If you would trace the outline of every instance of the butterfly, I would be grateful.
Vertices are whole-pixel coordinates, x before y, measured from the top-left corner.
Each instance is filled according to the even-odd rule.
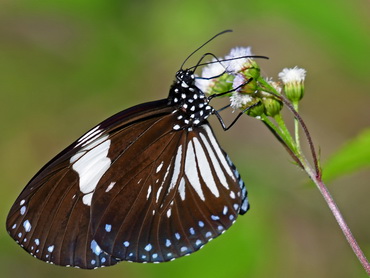
[[[137,105],[114,115],[95,126],[52,159],[32,178],[16,200],[9,213],[6,225],[8,233],[19,245],[34,257],[52,264],[90,269],[113,265],[121,261],[148,263],[166,262],[195,252],[208,242],[226,231],[235,221],[238,216],[246,213],[249,208],[246,188],[239,173],[227,154],[220,146],[206,118],[218,112],[209,103],[210,99],[196,86],[194,68],[186,69],[180,68],[167,98]]]

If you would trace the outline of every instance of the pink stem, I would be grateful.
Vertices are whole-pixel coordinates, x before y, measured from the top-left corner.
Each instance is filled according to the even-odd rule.
[[[346,238],[352,249],[356,255],[368,275],[370,275],[370,265],[367,259],[362,251],[359,246],[351,232],[351,231],[344,219],[339,209],[327,188],[318,175],[314,173],[311,169],[306,169],[306,171],[314,182],[320,191],[325,200],[333,214],[335,218]]]

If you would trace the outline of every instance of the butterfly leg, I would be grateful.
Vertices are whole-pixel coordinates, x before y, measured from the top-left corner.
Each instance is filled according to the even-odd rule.
[[[241,112],[239,113],[229,126],[226,126],[219,112],[225,109],[231,105],[229,105],[224,107],[217,111],[215,109],[213,112],[214,116],[215,114],[220,123],[224,131],[226,131],[231,128],[242,115],[249,110],[254,107],[260,104],[260,102],[257,102],[252,105],[247,107]]]
[[[230,107],[232,105],[230,104],[227,105],[217,110],[218,113],[221,112],[226,109]]]

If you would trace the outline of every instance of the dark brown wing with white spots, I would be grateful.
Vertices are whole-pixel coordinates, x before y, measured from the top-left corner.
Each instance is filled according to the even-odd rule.
[[[108,152],[112,149],[111,138],[116,135],[118,130],[124,133],[118,148],[123,149],[127,147],[156,120],[164,115],[168,114],[173,110],[166,106],[167,100],[160,101],[143,104],[121,112],[106,120],[92,129],[54,158],[37,173],[25,188],[15,202],[10,211],[7,220],[7,230],[17,243],[33,256],[44,261],[59,265],[86,268],[93,268],[112,265],[118,262],[114,257],[103,251],[94,239],[91,229],[91,198],[99,181],[111,165],[111,161],[116,158],[109,157]]]
[[[7,231],[28,252],[39,259],[59,265],[92,268],[112,265],[121,260],[141,262],[157,262],[168,261],[194,252],[229,228],[239,214],[244,214],[248,209],[247,193],[238,172],[224,151],[220,148],[206,119],[214,112],[203,92],[195,86],[194,72],[190,70],[180,70],[177,74],[167,99],[139,105],[114,115],[92,129],[58,155],[41,169],[23,190],[11,209],[7,219]]]
[[[244,184],[233,164],[225,153],[219,146],[207,121],[202,126],[176,131],[168,131],[166,119],[162,119],[146,131],[152,135],[144,134],[125,151],[120,154],[113,165],[125,165],[117,171],[108,170],[95,191],[92,201],[92,225],[95,239],[104,251],[121,260],[140,262],[159,262],[168,261],[191,253],[201,248],[205,243],[218,236],[231,226],[239,214],[247,212],[248,204]],[[149,142],[142,142],[153,136],[157,139]]]

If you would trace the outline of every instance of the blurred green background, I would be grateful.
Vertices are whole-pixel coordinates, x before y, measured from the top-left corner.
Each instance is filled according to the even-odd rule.
[[[321,153],[324,162],[349,139],[355,136],[370,123],[369,64],[370,37],[369,0],[255,1],[240,0],[218,1],[191,0],[187,1],[149,0],[133,1],[93,0],[37,1],[3,0],[0,4],[0,115],[1,119],[0,158],[0,276],[8,277],[173,277],[367,277],[347,243],[318,191],[308,183],[305,174],[294,166],[285,151],[261,123],[245,115],[229,132],[224,132],[213,118],[214,129],[224,149],[229,153],[245,180],[250,196],[251,210],[220,238],[211,242],[202,250],[188,257],[158,265],[123,263],[113,267],[90,271],[51,266],[33,258],[16,245],[6,232],[4,226],[6,216],[11,205],[33,174],[57,153],[91,127],[112,114],[139,103],[166,97],[175,73],[188,54],[217,32],[231,28],[234,32],[221,37],[211,43],[186,65],[192,66],[203,51],[210,51],[219,56],[225,55],[234,46],[252,46],[253,53],[270,56],[270,61],[259,61],[265,75],[275,77],[283,67],[301,66],[308,70],[306,93],[301,105],[301,112]],[[335,180],[328,185],[364,252],[370,257],[370,211],[368,202],[370,173],[368,169]],[[227,122],[236,116],[229,111],[224,113]]]

